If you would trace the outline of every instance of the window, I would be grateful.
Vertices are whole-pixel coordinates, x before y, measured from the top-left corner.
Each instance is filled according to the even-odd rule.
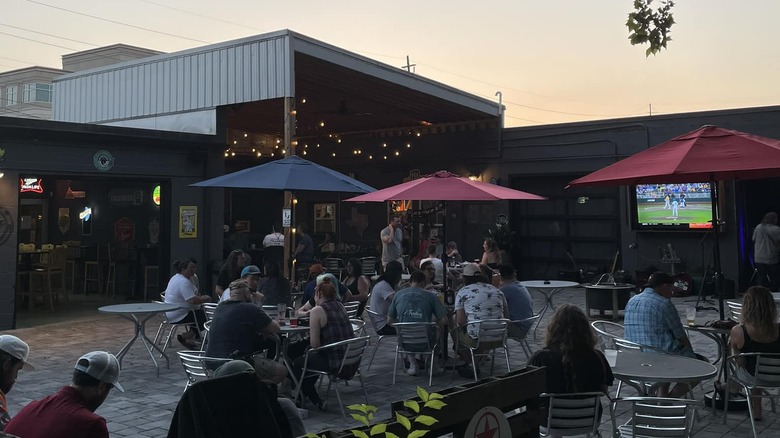
[[[17,86],[7,86],[6,89],[6,101],[5,101],[7,106],[12,106],[17,104],[18,102],[17,93],[18,89]]]
[[[23,100],[25,103],[34,102],[51,102],[52,98],[52,84],[41,83],[23,84]]]

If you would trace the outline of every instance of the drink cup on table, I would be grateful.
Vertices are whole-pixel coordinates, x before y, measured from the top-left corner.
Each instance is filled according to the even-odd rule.
[[[614,367],[616,366],[617,354],[617,350],[610,349],[606,349],[605,351],[604,349],[604,354],[607,360],[610,367]]]
[[[298,319],[297,312],[296,310],[292,310],[290,314],[290,327],[297,327],[298,325]]]
[[[687,308],[686,309],[686,315],[687,323],[690,327],[695,325],[696,314],[697,308],[692,306]]]
[[[285,314],[287,309],[285,303],[278,303],[277,306],[277,319],[280,324],[284,324],[283,323],[285,319]]]

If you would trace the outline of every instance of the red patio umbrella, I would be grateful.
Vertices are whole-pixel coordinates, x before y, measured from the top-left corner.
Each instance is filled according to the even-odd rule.
[[[653,147],[573,181],[568,185],[629,185],[655,183],[711,182],[713,224],[720,224],[717,208],[718,196],[715,181],[756,179],[780,176],[780,140],[763,137],[733,130],[722,129],[708,124],[698,129]],[[713,226],[715,281],[721,320],[724,316],[721,278],[721,264],[719,246],[719,226]]]
[[[546,198],[533,194],[496,185],[472,180],[446,171],[439,171],[411,181],[382,189],[344,200],[348,202],[371,202],[428,200],[429,201],[445,201],[445,211],[446,209],[446,201],[484,201],[507,200],[545,200]],[[446,248],[441,257],[442,262],[446,265],[447,261]],[[446,235],[443,225],[442,238]]]

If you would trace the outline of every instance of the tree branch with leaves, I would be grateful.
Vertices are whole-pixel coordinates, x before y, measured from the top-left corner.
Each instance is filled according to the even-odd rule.
[[[660,6],[654,9],[652,6],[653,0],[634,0],[634,11],[628,14],[628,18],[626,25],[629,31],[629,40],[632,45],[650,44],[646,51],[646,56],[655,55],[662,49],[666,49],[668,42],[672,40],[669,34],[674,22],[672,11],[674,4],[673,0],[658,0]]]

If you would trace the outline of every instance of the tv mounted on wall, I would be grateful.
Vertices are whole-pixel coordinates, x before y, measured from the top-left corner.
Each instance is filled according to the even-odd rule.
[[[712,228],[712,191],[710,183],[642,184],[633,186],[630,194],[633,229],[637,231],[685,231],[708,230]]]

